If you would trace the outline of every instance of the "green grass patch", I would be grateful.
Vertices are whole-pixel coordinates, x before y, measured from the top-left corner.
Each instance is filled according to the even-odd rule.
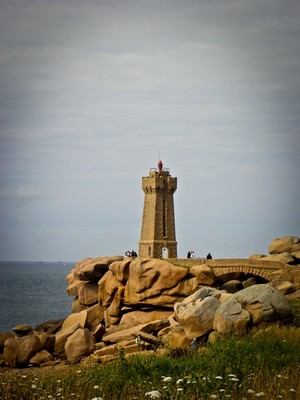
[[[290,305],[291,305],[295,320],[294,323],[295,326],[300,327],[300,299],[292,299],[294,300],[289,300]]]
[[[299,399],[300,387],[299,371],[300,367],[300,329],[295,327],[285,327],[281,328],[271,328],[258,332],[254,337],[233,338],[218,341],[198,350],[171,352],[165,355],[143,353],[138,356],[127,358],[120,352],[117,360],[107,364],[94,364],[86,367],[82,364],[60,367],[2,371],[0,378],[0,399],[5,400],[19,399],[26,400],[80,399],[85,400],[99,399],[108,400],[135,400],[158,398],[163,400],[180,399],[194,400],[215,399],[255,399],[259,397],[266,399]]]

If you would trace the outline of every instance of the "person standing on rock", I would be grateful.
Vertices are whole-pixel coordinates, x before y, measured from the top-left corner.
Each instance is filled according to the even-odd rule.
[[[211,253],[208,253],[207,257],[205,258],[209,259],[212,259],[212,257]]]
[[[141,338],[139,334],[138,337],[137,335],[135,342],[136,340],[137,350],[140,351],[141,345]]]

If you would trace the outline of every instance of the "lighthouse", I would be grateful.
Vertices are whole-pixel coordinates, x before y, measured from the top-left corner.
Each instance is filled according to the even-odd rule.
[[[177,258],[177,245],[175,227],[174,200],[173,195],[177,188],[177,178],[170,175],[169,169],[163,167],[163,162],[159,160],[156,168],[151,168],[149,172],[149,176],[142,178],[142,189],[144,192],[144,203],[142,220],[141,235],[139,243],[139,257],[168,258]]]

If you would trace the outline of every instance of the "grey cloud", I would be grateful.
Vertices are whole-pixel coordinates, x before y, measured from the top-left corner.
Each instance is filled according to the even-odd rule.
[[[299,196],[297,172],[299,168],[297,146],[298,141],[300,84],[299,75],[299,3],[288,1],[186,1],[125,1],[6,1],[1,2],[0,119],[0,183],[4,191],[1,200],[6,210],[6,224],[15,219],[9,200],[14,196],[23,200],[19,218],[27,214],[26,253],[20,243],[16,250],[32,259],[35,252],[34,239],[38,230],[45,239],[56,228],[85,252],[91,251],[89,232],[98,232],[102,244],[94,251],[108,253],[118,247],[132,248],[132,242],[137,243],[143,198],[139,180],[155,163],[159,153],[179,182],[175,202],[178,212],[178,235],[180,250],[185,254],[184,245],[198,246],[197,237],[203,246],[219,248],[220,255],[237,252],[236,256],[243,254],[251,247],[241,242],[253,241],[253,235],[264,241],[294,229],[289,216],[296,213],[295,199]],[[103,231],[110,231],[116,243],[105,242]],[[72,244],[67,242],[68,255],[58,254],[56,258],[77,257],[70,255]],[[9,231],[10,237],[21,238],[23,234]],[[70,225],[79,227],[70,235]],[[231,241],[233,250],[226,250]],[[247,232],[243,241],[242,229]],[[53,239],[53,249],[58,242]]]

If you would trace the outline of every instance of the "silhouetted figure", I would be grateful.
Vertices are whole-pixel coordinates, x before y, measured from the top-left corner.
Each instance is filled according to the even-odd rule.
[[[208,259],[212,259],[212,257],[211,253],[208,253],[206,258]]]
[[[189,250],[187,254],[187,259],[190,259],[191,255],[191,252]]]
[[[137,256],[137,253],[133,250],[132,249],[131,256],[134,260]]]

